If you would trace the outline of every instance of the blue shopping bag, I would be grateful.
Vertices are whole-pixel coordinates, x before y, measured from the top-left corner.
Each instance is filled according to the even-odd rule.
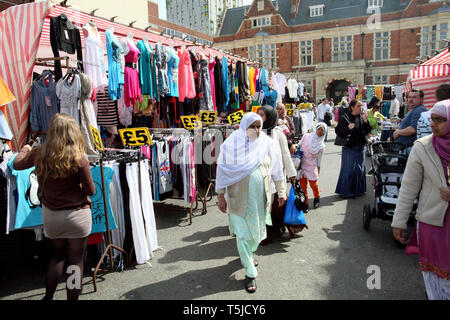
[[[295,205],[295,201],[296,195],[294,189],[292,185],[290,192],[289,197],[287,201],[284,218],[284,224],[289,225],[306,225],[306,220],[303,211],[299,210]]]

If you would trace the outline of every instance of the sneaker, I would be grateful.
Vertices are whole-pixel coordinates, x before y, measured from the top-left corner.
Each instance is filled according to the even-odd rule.
[[[314,199],[314,209],[317,209],[320,205],[320,198],[316,198],[318,199]]]

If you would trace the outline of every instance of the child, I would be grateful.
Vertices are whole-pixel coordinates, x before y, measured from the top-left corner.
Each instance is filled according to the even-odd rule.
[[[306,196],[306,201],[308,205],[308,198],[307,187],[308,181],[314,195],[314,209],[318,208],[320,204],[320,193],[318,185],[318,181],[320,172],[320,166],[325,146],[324,142],[327,130],[327,125],[321,122],[317,124],[313,133],[305,134],[301,140],[299,146],[303,152],[300,171],[298,177],[300,181],[300,184]],[[305,213],[309,211],[306,209]]]

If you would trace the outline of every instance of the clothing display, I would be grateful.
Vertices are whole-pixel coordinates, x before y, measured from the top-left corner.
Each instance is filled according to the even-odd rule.
[[[169,48],[171,49],[168,49],[170,54],[170,59],[168,62],[168,68],[169,90],[169,95],[173,97],[179,97],[179,91],[178,87],[179,77],[179,67],[180,59],[177,54],[175,50],[173,48]]]
[[[81,82],[79,74],[73,74],[69,73],[58,81],[56,85],[56,94],[60,101],[60,113],[64,113],[69,115],[73,117],[78,123],[80,122],[79,115],[79,107],[78,103],[81,96]]]
[[[155,44],[155,61],[158,73],[158,91],[161,96],[165,96],[170,94],[169,80],[168,75],[168,64],[171,55],[167,48],[160,43]]]
[[[214,110],[214,106],[212,92],[211,82],[211,78],[209,70],[209,64],[207,60],[202,59],[199,63],[200,63],[199,72],[200,88],[201,96],[199,97],[200,101],[200,110],[207,110],[211,111]]]
[[[108,29],[105,33],[107,51],[108,59],[108,86],[109,98],[112,100],[116,100],[120,98],[122,93],[122,88],[124,84],[124,77],[122,65],[122,47],[118,39],[114,34],[114,29]]]
[[[139,58],[140,52],[132,40],[127,37],[125,41],[128,46],[129,51],[125,58],[124,86],[124,94],[125,104],[128,106],[132,106],[138,101],[142,102],[142,96],[140,83],[139,76],[137,69],[137,63]]]
[[[196,96],[194,80],[194,76],[189,52],[186,50],[181,50],[177,52],[180,59],[179,70],[179,101],[184,102],[186,98],[188,99],[192,99]]]
[[[100,126],[115,126],[119,124],[118,115],[118,101],[112,100],[111,101],[109,91],[106,87],[104,92],[98,92],[96,101],[97,105],[97,124]],[[131,111],[131,107],[124,107],[128,110]],[[125,103],[122,104],[125,105]]]
[[[142,95],[149,95],[150,97],[154,97],[155,84],[153,83],[152,72],[152,61],[154,54],[152,49],[148,42],[142,40],[137,42],[137,47],[140,52],[139,63],[139,75],[141,87],[141,91]]]
[[[89,34],[85,39],[85,56],[84,71],[91,79],[93,88],[102,88],[108,84],[106,76],[106,69],[104,63],[104,52],[102,48],[103,46],[97,27],[93,23],[89,23],[82,28]]]

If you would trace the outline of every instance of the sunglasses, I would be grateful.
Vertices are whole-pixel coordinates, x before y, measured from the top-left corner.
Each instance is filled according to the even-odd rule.
[[[431,117],[427,120],[429,120],[429,122],[433,122],[437,124],[441,124],[448,121],[446,120],[448,119],[441,117]]]

